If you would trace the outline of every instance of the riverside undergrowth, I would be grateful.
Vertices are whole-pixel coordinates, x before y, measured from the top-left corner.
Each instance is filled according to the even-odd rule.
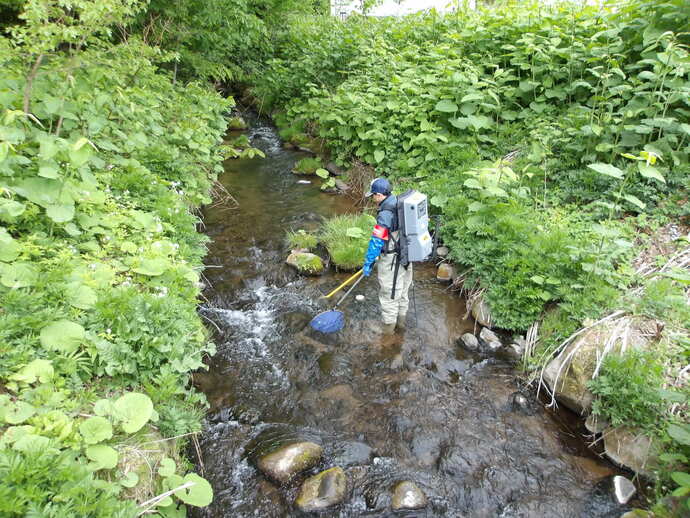
[[[80,1],[69,4],[41,0],[25,2],[20,22],[0,42],[0,264],[0,515],[132,517],[144,511],[165,516],[185,516],[185,504],[202,506],[211,501],[211,489],[179,453],[190,433],[199,431],[204,399],[190,385],[189,375],[214,348],[196,312],[205,237],[196,231],[198,209],[208,198],[225,153],[220,145],[232,99],[224,99],[200,83],[176,84],[157,65],[174,57],[131,36],[114,43],[109,28],[126,22],[144,6],[136,1]],[[171,496],[149,500],[169,490]]]
[[[433,210],[442,217],[441,233],[454,261],[461,266],[464,289],[482,291],[498,327],[523,332],[540,320],[539,358],[546,362],[556,345],[587,322],[622,306],[639,315],[648,315],[644,307],[630,301],[629,289],[647,285],[630,263],[649,242],[648,235],[669,222],[688,224],[687,190],[690,179],[690,13],[684,0],[651,1],[636,0],[592,6],[568,3],[545,7],[536,2],[500,2],[479,11],[462,10],[443,16],[433,11],[399,19],[376,20],[354,16],[344,22],[296,16],[279,36],[276,55],[254,79],[253,92],[260,106],[273,113],[279,126],[295,140],[303,132],[322,139],[342,165],[363,162],[392,178],[398,191],[412,187],[428,194]],[[664,335],[666,366],[665,377],[643,376],[639,379],[682,379],[683,351],[681,339]],[[641,413],[659,418],[654,434],[674,447],[686,446],[668,433],[686,411]],[[599,407],[607,415],[625,415],[617,397],[608,398],[601,389]],[[602,374],[616,380],[631,363],[625,359],[604,364]],[[666,281],[682,291],[688,276],[680,275]],[[667,296],[653,303],[667,306]],[[530,360],[527,368],[540,367]]]

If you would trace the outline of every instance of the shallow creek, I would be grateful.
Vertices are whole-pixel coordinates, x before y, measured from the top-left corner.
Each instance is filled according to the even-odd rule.
[[[307,327],[311,317],[323,309],[317,298],[340,283],[348,274],[329,273],[319,278],[302,278],[284,264],[286,230],[316,227],[321,217],[357,210],[346,197],[320,194],[317,182],[305,185],[289,172],[295,161],[307,155],[282,148],[273,128],[261,121],[253,121],[248,134],[253,145],[265,151],[266,159],[228,161],[221,181],[240,205],[236,209],[231,202],[207,208],[204,218],[209,243],[206,298],[200,312],[215,330],[218,353],[209,361],[210,371],[194,375],[197,386],[206,393],[211,406],[200,442],[204,475],[214,486],[215,498],[211,507],[195,512],[198,517],[301,516],[293,504],[301,479],[281,488],[266,480],[253,464],[256,456],[281,444],[308,439],[324,446],[324,461],[312,473],[335,465],[344,468],[349,482],[346,501],[322,515],[331,517],[390,516],[390,488],[398,480],[412,480],[428,495],[428,507],[401,516],[461,517],[619,517],[622,510],[610,500],[603,483],[614,470],[587,451],[565,423],[564,413],[549,413],[529,394],[530,408],[516,410],[510,401],[517,388],[515,371],[503,360],[467,352],[455,343],[460,335],[473,329],[473,322],[462,318],[466,311],[462,300],[435,281],[433,265],[423,265],[415,270],[416,326],[411,307],[411,327],[404,333],[385,338],[377,330],[376,279],[367,279],[355,290],[366,297],[361,303],[352,298],[345,302],[346,328],[331,336],[320,335]]]

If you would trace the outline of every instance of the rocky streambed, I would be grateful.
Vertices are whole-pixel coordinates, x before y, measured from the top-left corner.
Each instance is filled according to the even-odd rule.
[[[580,440],[577,421],[565,412],[551,412],[520,386],[511,359],[481,333],[473,320],[463,320],[465,304],[436,279],[436,265],[422,265],[415,271],[414,305],[406,332],[384,337],[379,330],[375,279],[359,284],[357,291],[365,300],[349,299],[344,308],[347,326],[335,335],[320,335],[308,327],[309,320],[322,309],[318,297],[339,284],[348,275],[331,273],[315,278],[301,277],[285,264],[285,231],[315,228],[321,217],[356,211],[346,197],[323,195],[314,184],[302,184],[290,171],[303,152],[284,149],[271,126],[254,119],[248,132],[250,142],[264,151],[268,158],[228,161],[222,181],[240,207],[217,205],[206,210],[205,225],[210,238],[207,277],[209,286],[200,312],[214,330],[218,352],[209,362],[209,371],[195,374],[195,382],[206,393],[211,406],[200,442],[199,468],[214,487],[215,502],[195,515],[206,517],[275,517],[320,514],[325,516],[532,517],[620,517],[627,509],[614,496],[615,468],[592,453]],[[468,335],[478,337],[476,345],[467,346]]]

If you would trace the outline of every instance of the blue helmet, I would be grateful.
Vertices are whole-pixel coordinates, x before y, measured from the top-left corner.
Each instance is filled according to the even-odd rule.
[[[369,197],[376,193],[380,194],[387,195],[391,194],[391,186],[388,180],[384,178],[375,178],[371,183],[369,191],[364,196]]]

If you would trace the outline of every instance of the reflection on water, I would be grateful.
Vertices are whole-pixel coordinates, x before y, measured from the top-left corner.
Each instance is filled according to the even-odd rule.
[[[462,319],[465,304],[435,281],[432,265],[421,265],[415,272],[416,317],[410,310],[408,331],[391,337],[380,336],[377,315],[376,280],[368,279],[356,289],[366,300],[349,299],[344,305],[347,327],[335,335],[319,335],[307,326],[314,314],[327,309],[318,297],[344,280],[345,274],[329,274],[319,278],[301,278],[283,264],[285,231],[316,226],[321,217],[354,210],[347,198],[320,194],[317,185],[301,185],[289,170],[301,154],[283,149],[271,128],[255,120],[250,135],[253,144],[266,151],[267,159],[228,162],[223,182],[241,206],[236,210],[209,208],[204,219],[210,238],[207,277],[210,286],[200,313],[215,324],[218,354],[210,360],[210,370],[195,375],[195,382],[206,393],[211,405],[207,428],[201,441],[204,472],[215,488],[214,504],[195,514],[202,517],[299,516],[293,506],[298,484],[280,488],[263,478],[252,463],[257,455],[283,444],[307,438],[324,446],[324,460],[317,470],[337,465],[345,468],[349,482],[347,499],[343,504],[326,512],[326,516],[390,516],[390,488],[401,479],[414,480],[430,498],[428,508],[401,516],[460,517],[592,517],[619,516],[620,511],[596,482],[611,474],[611,468],[573,446],[564,429],[535,402],[529,411],[515,411],[510,400],[517,389],[513,369],[499,360],[470,354],[456,345],[457,338],[474,325]]]

